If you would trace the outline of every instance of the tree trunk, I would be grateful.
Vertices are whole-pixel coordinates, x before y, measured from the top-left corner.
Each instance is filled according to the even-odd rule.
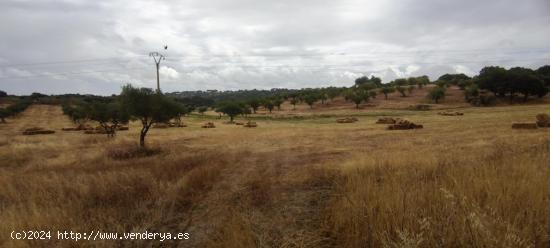
[[[230,122],[233,122],[234,117],[231,115],[230,118]]]
[[[384,94],[385,96],[385,100],[388,100],[388,94]]]
[[[140,134],[140,147],[145,147],[145,136],[147,134],[143,132],[143,129]]]
[[[153,121],[152,121],[148,123],[147,119],[141,121],[143,126],[140,132],[140,147],[145,147],[145,137],[148,131],[148,130],[153,123]]]
[[[524,94],[523,102],[527,102],[529,94],[527,93]]]

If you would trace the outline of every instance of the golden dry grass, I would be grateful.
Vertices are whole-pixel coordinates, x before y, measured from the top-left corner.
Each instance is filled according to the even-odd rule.
[[[151,129],[146,141],[149,146],[162,149],[160,154],[130,159],[115,159],[108,157],[109,151],[135,145],[138,139],[138,123],[131,123],[129,131],[119,132],[113,140],[101,135],[84,135],[77,132],[57,132],[53,135],[23,136],[19,132],[26,127],[36,126],[57,130],[72,125],[57,106],[32,106],[19,117],[0,127],[0,247],[65,247],[160,246],[159,241],[81,241],[77,243],[65,241],[13,241],[6,235],[13,230],[45,229],[83,231],[188,231],[192,237],[179,245],[189,247],[521,247],[548,247],[550,236],[550,190],[546,180],[550,175],[550,129],[514,130],[510,128],[512,122],[532,121],[537,113],[550,111],[548,104],[489,108],[464,108],[465,116],[438,116],[437,110],[423,112],[407,111],[335,109],[327,112],[328,118],[317,115],[299,119],[255,119],[259,126],[253,129],[235,125],[225,125],[210,116],[186,118],[187,128]],[[396,115],[424,125],[423,130],[386,131],[386,125],[374,124],[380,115]],[[344,125],[335,123],[336,117],[355,115],[360,121]],[[201,129],[200,124],[212,120],[217,126],[213,129]],[[162,245],[175,246],[174,241],[165,241]]]

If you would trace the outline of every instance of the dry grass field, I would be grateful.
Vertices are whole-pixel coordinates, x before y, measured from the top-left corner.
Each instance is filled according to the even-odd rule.
[[[61,131],[62,127],[72,126],[70,120],[63,115],[59,106],[33,105],[20,116],[0,126],[0,247],[550,247],[550,129],[512,130],[511,123],[515,121],[532,121],[537,113],[550,113],[549,104],[479,108],[463,107],[464,116],[439,116],[436,111],[413,111],[378,108],[357,110],[346,108],[308,111],[304,105],[298,111],[288,111],[291,106],[283,105],[285,113],[306,116],[302,118],[265,118],[261,113],[255,119],[259,126],[255,128],[224,124],[212,115],[187,117],[185,128],[151,129],[146,141],[148,146],[161,151],[156,155],[121,160],[115,155],[135,147],[139,136],[139,123],[131,123],[129,131],[118,132],[116,138]],[[11,230],[45,230],[57,230],[123,232],[190,232],[190,239],[183,241],[78,241],[40,240],[20,241],[9,239]],[[387,131],[385,125],[374,123],[379,116],[401,117],[425,125],[422,130]],[[36,126],[57,130],[53,135],[22,136],[20,130]],[[355,115],[360,121],[350,124],[335,124],[336,117]],[[204,129],[199,126],[206,121],[215,121],[216,128]]]

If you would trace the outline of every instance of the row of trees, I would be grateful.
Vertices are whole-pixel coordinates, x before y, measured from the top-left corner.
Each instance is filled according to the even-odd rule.
[[[6,118],[19,115],[22,112],[29,106],[32,104],[32,100],[28,98],[22,98],[11,104],[8,107],[4,108],[0,108],[0,121],[5,124],[5,118]]]
[[[487,90],[491,92],[496,96],[501,97],[508,96],[511,102],[513,101],[517,94],[523,94],[523,101],[527,101],[528,97],[531,96],[543,97],[548,93],[550,84],[548,81],[548,77],[550,74],[548,71],[550,66],[542,67],[535,71],[535,70],[519,67],[515,67],[507,70],[507,69],[500,67],[486,67],[482,69],[479,75],[474,79],[479,88]]]
[[[165,96],[160,92],[156,92],[148,88],[136,88],[130,85],[126,85],[119,96],[104,98],[98,98],[87,101],[67,103],[63,105],[63,111],[67,115],[76,123],[81,124],[88,120],[97,121],[104,129],[110,137],[114,136],[116,130],[119,125],[127,123],[130,120],[137,120],[142,124],[139,141],[141,147],[145,147],[145,138],[152,125],[156,123],[164,123],[174,119],[181,121],[181,117],[189,112],[189,108],[169,97]]]

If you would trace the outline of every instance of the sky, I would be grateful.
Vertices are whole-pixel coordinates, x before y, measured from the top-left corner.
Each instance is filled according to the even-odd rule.
[[[130,83],[136,86],[156,88],[156,66],[149,53],[155,51],[165,56],[160,65],[160,85],[164,92],[217,89],[222,90],[352,86],[355,78],[363,76],[376,76],[387,82],[400,77],[427,75],[433,80],[445,73],[464,73],[471,76],[477,74],[483,66],[498,65],[508,68],[518,66],[534,68],[550,63],[550,0],[329,0],[181,0],[177,1],[105,0],[1,0],[0,5],[0,90],[19,95],[37,92],[48,94],[74,93],[107,95],[119,93],[122,85]]]

